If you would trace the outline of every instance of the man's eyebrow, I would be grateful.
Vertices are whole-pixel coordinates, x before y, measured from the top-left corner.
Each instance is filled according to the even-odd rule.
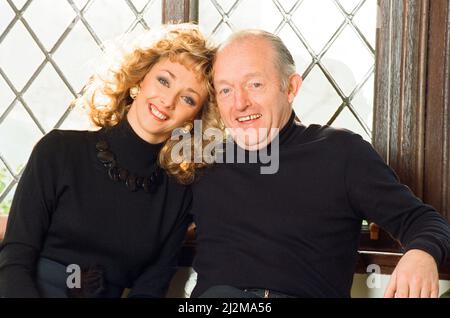
[[[249,73],[244,76],[246,78],[258,76],[263,76],[263,73],[259,72],[251,72],[253,73]]]
[[[219,85],[222,84],[229,84],[227,85],[231,84],[226,80],[220,80],[216,82],[214,83]]]
[[[254,77],[263,76],[263,73],[259,72],[254,72],[250,73],[247,73],[247,74],[242,77],[244,78],[249,78]],[[213,82],[217,85],[224,84],[232,85],[226,80],[217,80],[219,81],[215,81]]]

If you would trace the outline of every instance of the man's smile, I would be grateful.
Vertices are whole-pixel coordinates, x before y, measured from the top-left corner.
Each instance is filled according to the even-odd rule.
[[[244,116],[237,117],[236,120],[240,123],[249,123],[253,122],[258,119],[262,117],[262,114],[258,113],[254,113],[256,114],[252,114]]]

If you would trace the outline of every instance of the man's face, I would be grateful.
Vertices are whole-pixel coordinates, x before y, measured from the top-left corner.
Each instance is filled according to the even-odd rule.
[[[287,122],[292,111],[291,104],[296,92],[292,95],[289,88],[283,91],[281,85],[280,72],[276,69],[274,51],[267,41],[259,38],[249,37],[230,44],[218,52],[214,68],[214,83],[219,111],[226,127],[231,129],[232,136],[239,145],[250,150],[258,149],[270,142],[275,134],[271,134],[271,128],[281,129]]]

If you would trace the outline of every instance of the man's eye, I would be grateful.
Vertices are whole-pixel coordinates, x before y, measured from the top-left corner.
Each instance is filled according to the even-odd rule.
[[[231,90],[229,88],[225,88],[221,90],[220,90],[219,94],[223,95],[227,95],[229,94]]]
[[[261,83],[255,82],[257,83],[251,83],[251,87],[254,88],[261,88],[263,86],[262,83]]]
[[[192,106],[195,106],[195,102],[191,97],[187,96],[183,96],[182,99],[188,104]]]
[[[159,83],[167,87],[169,87],[169,83],[166,79],[162,77],[158,77],[158,81],[161,82]]]

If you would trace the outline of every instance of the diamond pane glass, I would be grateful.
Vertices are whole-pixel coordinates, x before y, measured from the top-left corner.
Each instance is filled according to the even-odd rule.
[[[300,30],[310,46],[315,53],[320,53],[332,36],[343,22],[344,18],[335,5],[332,0],[323,0],[319,2],[316,0],[304,0],[292,17],[299,30]]]
[[[299,2],[296,0],[279,0],[279,2],[282,6],[286,12],[288,12]]]
[[[162,9],[162,2],[159,0],[154,0],[152,1],[146,1],[149,2],[149,3],[145,9],[144,18],[149,28],[154,27],[161,25],[162,19],[161,15]]]
[[[241,1],[231,15],[229,19],[232,25],[239,29],[254,28],[263,29],[267,31],[274,31],[278,25],[282,20],[282,16],[272,1],[247,0],[245,1]]]
[[[70,109],[69,105],[101,61],[105,61],[102,50],[118,37],[126,33],[137,33],[160,24],[162,15],[162,0],[10,0],[0,2],[0,167],[0,213],[7,213],[14,193],[18,177],[26,163],[35,144],[44,134],[55,128],[82,130],[93,128],[88,118],[88,111],[77,107]],[[16,14],[14,9],[22,10]],[[15,97],[15,91],[21,94]]]
[[[370,142],[371,141],[371,137],[366,133],[362,127],[358,122],[356,118],[346,106],[341,112],[334,122],[333,121],[332,126],[339,127],[345,127],[351,124],[354,132],[360,135],[366,140]]]
[[[12,110],[1,124],[0,127],[0,154],[15,173],[19,173],[26,163],[34,145],[43,135],[34,122],[21,103],[16,103]]]
[[[331,74],[347,97],[362,80],[374,63],[374,58],[362,41],[358,37],[354,31],[348,26],[347,26],[340,35],[327,52],[322,59],[323,64]],[[347,43],[353,43],[350,50]]]
[[[361,8],[354,17],[354,21],[356,25],[363,34],[373,48],[375,48],[376,37],[377,15],[373,12],[377,12],[378,8],[376,1],[367,0]]]
[[[80,130],[89,130],[93,128],[91,123],[88,117],[88,110],[85,109],[80,107],[76,107],[72,109],[71,108],[68,115],[60,127],[61,129]]]
[[[6,1],[1,1],[0,4],[0,34],[2,33],[9,24],[13,18],[14,17],[14,13],[13,11]]]
[[[22,22],[16,22],[0,46],[0,66],[14,85],[17,90],[21,90],[44,59],[44,55],[30,35],[24,26]]]
[[[0,77],[0,118],[6,110],[7,108],[13,100],[15,96],[14,94],[9,87],[2,77]]]
[[[358,92],[352,100],[352,104],[355,110],[368,128],[372,131],[373,121],[373,110],[374,92],[373,87],[374,79],[374,75],[372,74],[367,81],[363,87]]]
[[[22,10],[22,8],[27,1],[28,0],[12,0],[12,2],[16,8],[20,10],[21,8]]]
[[[209,1],[199,1],[199,24],[203,32],[208,35],[212,34],[214,30],[221,21],[221,15],[217,10],[212,2],[208,0]]]
[[[230,10],[236,2],[240,2],[236,0],[217,0],[216,2],[219,6],[224,12],[229,12]],[[202,11],[200,11],[200,14],[206,14]],[[202,2],[204,1],[199,1]]]
[[[355,8],[361,1],[362,0],[338,0],[339,3],[344,9],[347,13],[351,13]]]
[[[73,0],[73,1],[79,10],[82,10],[88,1],[89,0]]]
[[[305,124],[326,124],[336,111],[337,107],[342,103],[342,101],[330,83],[319,68],[320,67],[315,66],[305,79],[299,92],[294,102],[294,109],[301,120]]]
[[[41,124],[44,128],[46,132],[50,131],[55,125],[67,109],[74,97],[63,82],[51,65],[47,64],[28,90],[24,95],[25,100]]]
[[[0,197],[4,195],[6,190],[7,190],[8,186],[13,180],[14,179],[10,172],[8,170],[4,163],[0,159]]]
[[[54,58],[56,62],[67,77],[69,82],[76,91],[80,90],[88,78],[100,55],[101,50],[91,35],[82,23],[78,22],[65,40],[55,53]]]
[[[132,2],[136,9],[137,10],[140,12],[143,10],[146,5],[152,2],[156,2],[153,0],[134,0],[130,1]]]
[[[293,104],[294,109],[304,124],[331,124],[355,131],[370,141],[371,136],[373,104],[375,43],[377,8],[377,0],[270,0],[264,1],[242,0],[233,1],[203,0],[199,2],[199,27],[217,43],[223,41],[231,32],[246,28],[261,28],[279,35],[293,55],[299,73],[304,77],[303,84]]]
[[[101,41],[109,40],[113,39],[127,31],[131,24],[136,19],[130,8],[124,1],[96,0],[89,8],[85,14],[85,17],[89,24],[95,31]]]
[[[68,27],[75,16],[75,12],[66,1],[42,0],[37,1],[33,1],[27,9],[24,15],[24,17],[40,40],[44,44],[45,48],[49,51],[67,27]],[[45,14],[41,13],[45,12]]]
[[[296,34],[289,25],[286,24],[281,30],[278,34],[283,40],[285,44],[291,53],[295,61],[298,73],[303,74],[307,68],[312,62],[312,58],[311,56]]]
[[[0,202],[0,215],[4,215],[4,216],[8,215],[8,214],[10,210],[14,194],[17,187],[17,185],[14,185],[11,189],[6,195],[4,199]]]

